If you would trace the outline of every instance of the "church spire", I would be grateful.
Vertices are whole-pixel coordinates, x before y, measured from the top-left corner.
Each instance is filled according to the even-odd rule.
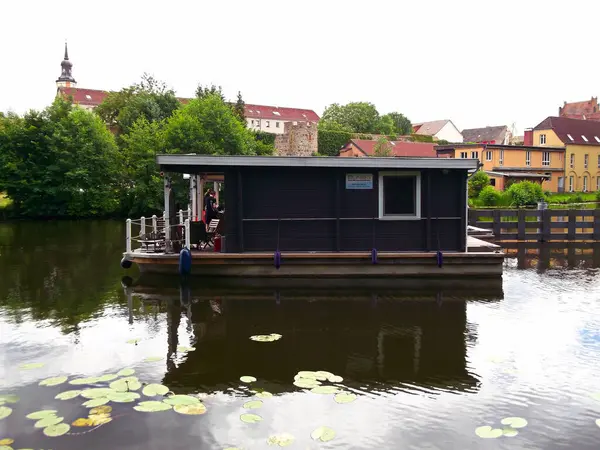
[[[72,64],[69,59],[68,52],[67,42],[65,40],[65,49],[64,58],[61,64],[61,73],[60,77],[56,80],[57,88],[63,88],[76,87],[76,82],[72,75]]]

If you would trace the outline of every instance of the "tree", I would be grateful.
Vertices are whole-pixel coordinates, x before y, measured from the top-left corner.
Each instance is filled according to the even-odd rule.
[[[477,171],[468,181],[468,192],[469,198],[474,198],[478,197],[483,188],[490,185],[490,181],[489,177],[485,172],[481,171]]]
[[[396,134],[395,125],[391,117],[387,116],[382,116],[378,122],[376,130],[374,130],[377,134],[390,135]]]
[[[233,108],[234,108],[234,112],[235,114],[245,127],[246,127],[247,123],[245,117],[245,103],[242,97],[241,92],[238,91],[237,98],[237,100]]]
[[[388,157],[393,156],[392,146],[390,142],[384,137],[380,137],[374,147],[374,156],[379,157]]]
[[[149,122],[160,121],[169,117],[180,107],[180,103],[172,89],[168,88],[164,82],[157,80],[148,74],[144,74],[140,82],[116,92],[111,92],[95,110],[95,111],[114,132],[119,135],[128,133],[133,125],[138,119],[143,118]]]
[[[5,191],[13,201],[13,206],[18,214],[30,217],[80,217],[103,216],[114,213],[118,207],[116,195],[121,179],[121,158],[112,135],[98,116],[73,105],[65,99],[57,98],[52,105],[41,112],[31,111],[21,118],[13,115],[1,119],[0,132],[0,165],[3,169],[0,173],[0,191]]]
[[[204,86],[199,84],[196,90],[196,98],[200,99],[204,98],[209,95],[213,95],[214,94],[219,96],[223,102],[225,102],[225,98],[222,92],[222,86],[217,86],[213,84],[210,86]]]
[[[165,130],[165,143],[168,151],[182,153],[191,153],[215,155],[242,155],[273,154],[273,147],[257,140],[252,132],[244,127],[230,108],[217,93],[210,93],[202,97],[191,101],[172,116],[167,122]]]
[[[388,134],[407,135],[412,134],[412,125],[410,121],[407,117],[400,113],[396,112],[392,112],[382,116],[382,121],[391,122],[393,125],[393,133],[386,133]]]
[[[539,202],[545,200],[545,196],[542,188],[540,184],[528,181],[521,181],[523,182],[514,183],[508,188],[507,192],[511,199],[514,205],[519,207],[524,206],[534,206]]]
[[[341,106],[336,103],[332,104],[324,111],[322,120],[326,122],[334,122],[340,125],[347,127],[353,132],[358,133],[371,133],[376,130],[380,118],[377,110],[373,104],[366,102],[354,102]]]

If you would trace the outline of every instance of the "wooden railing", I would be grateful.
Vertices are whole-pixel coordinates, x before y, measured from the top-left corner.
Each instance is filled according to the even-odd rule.
[[[469,224],[477,227],[491,229],[496,241],[533,240],[541,242],[556,241],[600,240],[600,209],[588,210],[555,210],[495,209],[491,210],[475,209],[469,209]]]

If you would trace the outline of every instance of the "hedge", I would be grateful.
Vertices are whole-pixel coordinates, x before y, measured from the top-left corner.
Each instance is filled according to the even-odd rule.
[[[353,133],[341,131],[318,130],[318,151],[319,155],[333,156],[337,156],[340,150],[352,137]]]

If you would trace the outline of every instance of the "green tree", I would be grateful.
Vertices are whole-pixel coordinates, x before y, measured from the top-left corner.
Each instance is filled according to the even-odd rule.
[[[492,186],[488,185],[483,188],[479,194],[478,198],[483,206],[496,206],[499,204],[502,197],[502,194],[498,191]]]
[[[222,155],[259,155],[272,154],[273,147],[263,142],[257,140],[255,134],[243,126],[231,109],[218,94],[209,94],[203,97],[193,100],[176,112],[167,122],[165,130],[165,141],[166,147],[170,152]]]
[[[201,99],[207,96],[212,95],[218,95],[224,103],[225,99],[221,86],[217,86],[213,84],[209,86],[204,86],[199,84],[196,90],[196,98]]]
[[[381,157],[388,157],[393,156],[392,147],[391,143],[384,137],[380,137],[374,147],[374,156]]]
[[[353,132],[358,133],[374,133],[379,123],[380,117],[376,108],[373,104],[366,102],[353,102],[342,106],[335,103],[326,108],[321,119],[326,122],[333,122],[346,127]]]
[[[393,133],[385,133],[388,134],[407,135],[411,134],[413,129],[410,121],[407,117],[400,113],[396,112],[392,112],[381,117],[382,121],[391,121],[393,124]]]
[[[245,128],[247,124],[245,117],[245,103],[242,97],[241,92],[238,91],[237,98],[237,100],[233,107],[234,108],[234,112],[243,125]]]
[[[143,118],[150,122],[163,120],[169,117],[180,107],[180,103],[172,89],[168,88],[164,82],[157,80],[148,74],[144,74],[140,82],[116,92],[109,93],[105,100],[94,110],[118,136],[128,133],[133,125],[138,119]]]
[[[396,134],[395,125],[391,117],[386,115],[381,117],[374,132],[378,134],[387,135],[391,135]]]
[[[117,194],[121,179],[121,158],[112,135],[98,116],[92,113],[71,105],[69,101],[57,97],[52,105],[41,112],[31,111],[21,118],[13,115],[1,119],[0,132],[0,165],[3,169],[0,173],[0,191],[5,191],[13,201],[13,206],[18,214],[30,217],[81,217],[104,216],[115,212],[118,207]]]
[[[485,172],[481,171],[477,171],[468,181],[468,192],[469,198],[474,198],[478,197],[483,188],[490,185],[490,178]]]
[[[514,183],[508,188],[507,192],[515,206],[534,206],[539,202],[545,200],[545,196],[542,188],[540,184],[528,181],[521,181],[523,182]]]

